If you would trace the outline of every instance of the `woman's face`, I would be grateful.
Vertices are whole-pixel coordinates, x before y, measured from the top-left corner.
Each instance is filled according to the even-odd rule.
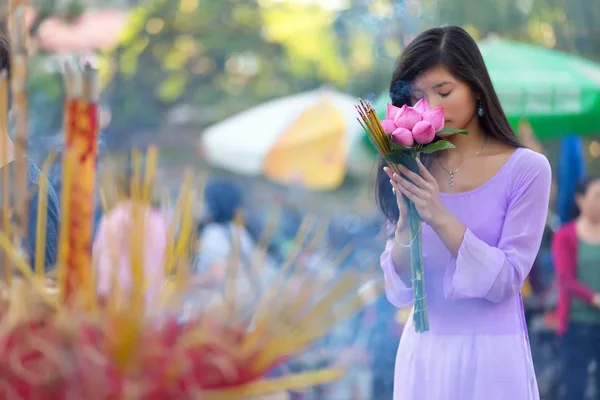
[[[600,179],[596,179],[588,185],[586,192],[577,196],[576,201],[582,217],[586,218],[594,222],[600,222]]]
[[[424,97],[428,102],[431,108],[441,107],[444,109],[445,123],[447,127],[457,129],[465,129],[476,116],[477,99],[476,95],[467,84],[455,78],[445,66],[440,65],[421,74],[413,83],[411,90],[411,101],[413,105],[420,99]]]

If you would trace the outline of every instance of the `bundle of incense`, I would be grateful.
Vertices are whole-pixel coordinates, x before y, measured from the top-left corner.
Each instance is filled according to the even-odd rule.
[[[408,213],[407,218],[410,242],[408,246],[409,250],[411,266],[411,277],[414,301],[413,321],[416,332],[424,332],[429,330],[429,323],[426,296],[426,290],[423,259],[421,226],[422,220],[413,202],[405,197]],[[395,173],[401,175],[396,163],[390,161],[390,156],[394,153],[406,154],[402,160],[409,160],[401,163],[414,172],[419,172],[416,160],[419,151],[393,149],[394,145],[386,134],[375,110],[369,102],[361,100],[356,107],[359,115],[357,119],[380,154]],[[404,151],[412,151],[411,155]]]
[[[20,398],[58,398],[139,399],[162,398],[242,399],[250,396],[305,388],[339,379],[343,371],[337,367],[269,379],[265,378],[270,371],[325,335],[339,322],[373,301],[360,290],[364,277],[351,271],[331,275],[322,280],[303,268],[298,259],[302,251],[322,243],[322,229],[311,239],[309,235],[317,221],[313,218],[303,222],[295,240],[296,245],[279,274],[256,300],[248,317],[248,299],[239,297],[235,290],[227,291],[223,303],[208,307],[188,320],[181,321],[178,314],[167,313],[159,321],[140,312],[139,296],[122,296],[116,284],[105,303],[92,296],[96,313],[72,305],[69,299],[48,299],[32,279],[31,290],[12,291],[5,329],[0,331],[0,366],[5,384]],[[190,259],[187,255],[192,209],[189,205],[193,180],[186,174],[172,225],[180,227],[168,245],[170,255],[164,263],[176,266],[177,276],[174,290],[176,302],[181,300],[177,293],[188,292],[187,272],[180,271]],[[131,238],[131,256],[132,294],[145,291],[145,281],[140,269],[144,256],[143,219],[134,216]],[[143,175],[139,156],[134,157],[134,176],[131,183],[132,197],[146,204],[156,157],[149,154]],[[10,253],[26,280],[31,274],[6,235],[0,231],[0,248]],[[80,274],[81,285],[72,288],[74,297],[85,295],[93,283],[92,273]],[[69,264],[58,265],[60,276],[74,272]],[[37,310],[34,299],[39,293],[46,307]],[[68,212],[62,216],[62,226],[68,226],[72,218]],[[239,249],[237,245],[231,258],[240,261]],[[238,279],[245,276],[229,274],[227,279]],[[250,269],[260,275],[261,264]],[[375,285],[374,292],[381,293],[381,285]],[[167,300],[167,306],[178,306]],[[67,174],[73,182],[77,179]]]
[[[371,102],[360,99],[359,104],[355,106],[359,116],[357,120],[366,133],[373,144],[376,148],[379,154],[385,155],[391,152],[391,147],[387,136],[383,130],[382,126],[376,111],[370,103]],[[396,173],[400,173],[396,164],[390,162],[386,160],[389,167]]]
[[[341,320],[363,308],[366,302],[360,290],[364,277],[348,270],[315,285],[315,278],[309,271],[299,269],[298,257],[306,247],[310,224],[304,223],[288,260],[264,294],[259,294],[250,316],[246,315],[248,299],[238,297],[233,280],[240,276],[228,273],[224,303],[207,309],[184,322],[176,309],[182,296],[175,295],[176,302],[168,301],[161,318],[148,317],[140,306],[146,287],[143,266],[145,257],[144,234],[145,221],[139,208],[134,208],[131,234],[126,238],[131,243],[130,263],[118,266],[130,269],[132,296],[122,296],[116,284],[105,303],[95,296],[95,277],[91,249],[93,191],[95,179],[96,137],[98,133],[97,82],[95,72],[88,68],[82,75],[72,71],[66,81],[68,94],[64,118],[66,145],[62,162],[63,185],[58,270],[61,297],[53,297],[39,284],[27,260],[23,258],[20,243],[14,243],[8,231],[0,230],[0,245],[22,277],[13,281],[5,312],[0,313],[0,367],[2,378],[0,398],[45,399],[89,398],[102,399],[232,399],[309,387],[338,379],[343,371],[333,368],[269,379],[265,378],[271,370],[322,337]],[[187,173],[168,236],[164,272],[177,272],[173,293],[189,291],[190,241],[192,229],[192,177]],[[13,82],[20,149],[25,152],[27,130],[25,86],[26,80],[26,55],[23,35],[12,36],[16,38],[13,56],[17,79]],[[134,175],[130,183],[132,203],[147,203],[155,170],[156,154],[150,151],[143,175],[139,154],[134,159]],[[10,18],[22,22],[23,2],[15,0],[11,3]],[[40,210],[47,210],[46,186],[40,186]],[[36,240],[36,253],[43,251],[45,231],[41,229]],[[235,246],[231,268],[233,272],[241,259],[239,246]],[[18,233],[23,237],[23,218],[19,218]],[[315,245],[322,240],[316,236],[307,246]],[[85,299],[85,308],[78,307],[80,299]],[[258,273],[262,264],[249,269]],[[42,265],[36,265],[36,273],[42,273]],[[24,195],[18,204],[28,204]],[[38,216],[38,224],[46,220]],[[381,293],[381,284],[374,291]]]
[[[10,79],[13,99],[12,110],[15,120],[15,128],[14,141],[16,149],[14,187],[15,199],[15,217],[16,223],[14,227],[16,231],[15,240],[19,246],[23,246],[23,240],[27,238],[28,226],[28,211],[29,197],[27,148],[28,142],[28,110],[27,89],[28,66],[27,35],[25,19],[26,9],[28,5],[25,0],[10,0],[9,5],[9,24],[12,28],[9,36],[11,44],[11,74]],[[26,251],[24,257],[28,256]]]
[[[61,234],[59,249],[59,262],[65,269],[61,282],[61,293],[66,303],[74,303],[78,288],[84,287],[91,297],[95,293],[93,285],[91,251],[93,236],[93,216],[95,201],[96,164],[99,127],[98,102],[100,94],[98,72],[87,64],[81,74],[76,70],[67,70],[65,76],[67,98],[65,103],[64,116],[65,146],[62,163],[63,188],[64,194],[61,210],[65,218]],[[87,307],[92,304],[88,300]]]

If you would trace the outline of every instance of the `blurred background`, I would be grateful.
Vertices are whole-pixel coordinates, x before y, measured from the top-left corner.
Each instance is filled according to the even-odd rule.
[[[155,144],[160,146],[163,185],[175,192],[185,166],[221,179],[241,193],[249,233],[259,234],[271,209],[283,210],[272,253],[274,260],[282,260],[304,216],[311,214],[328,221],[328,247],[337,251],[347,248],[348,256],[339,268],[376,268],[385,237],[371,191],[376,154],[355,120],[354,105],[359,97],[369,99],[382,111],[395,60],[414,36],[428,27],[444,24],[460,24],[478,40],[507,114],[525,144],[547,154],[556,174],[556,196],[548,237],[556,227],[572,218],[575,185],[584,176],[598,174],[600,165],[600,5],[596,0],[126,0],[31,0],[27,17],[32,61],[29,88],[31,153],[39,160],[62,146],[62,115],[64,93],[61,64],[65,59],[91,59],[101,71],[103,81],[101,138],[104,155]],[[395,350],[407,310],[396,310],[382,298],[377,305],[338,330],[325,345],[350,359],[353,374],[341,383],[294,396],[304,399],[391,399]],[[543,397],[549,399],[560,390],[557,355],[560,345],[553,330],[554,275],[546,239],[541,250],[537,284],[524,287],[532,347]],[[60,176],[55,170],[50,179],[60,192]],[[316,269],[324,257],[310,253]],[[198,204],[198,217],[200,222],[206,205]],[[0,20],[6,32],[6,11]]]

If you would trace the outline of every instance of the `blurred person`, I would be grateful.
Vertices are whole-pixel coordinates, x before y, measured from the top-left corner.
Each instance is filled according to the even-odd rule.
[[[425,97],[431,108],[443,107],[447,127],[468,130],[468,135],[446,136],[457,148],[422,157],[418,175],[399,165],[400,171],[414,183],[392,173],[382,159],[377,179],[377,201],[393,231],[381,256],[388,300],[397,307],[408,305],[413,299],[410,274],[409,243],[404,195],[413,201],[422,220],[423,250],[430,331],[416,334],[411,317],[404,328],[398,349],[395,368],[394,400],[502,400],[506,399],[537,400],[539,395],[529,346],[520,291],[538,252],[547,215],[551,183],[551,167],[543,155],[523,147],[512,130],[503,111],[481,54],[474,40],[461,27],[450,26],[424,31],[407,46],[399,60],[391,82],[390,94],[394,106],[410,105]],[[452,174],[455,178],[451,186],[449,178]]]
[[[566,135],[561,138],[558,159],[556,176],[557,176],[558,185],[560,189],[556,201],[556,212],[562,223],[572,221],[576,216],[575,198],[578,184],[587,177],[585,155],[586,151],[581,139],[578,135]]]
[[[103,174],[111,176],[116,183],[109,194],[111,198],[107,201],[113,206],[100,219],[93,245],[94,260],[97,276],[97,291],[100,298],[105,298],[114,290],[113,283],[118,285],[121,293],[129,293],[132,283],[131,263],[133,253],[132,240],[136,234],[135,224],[144,223],[143,230],[142,246],[144,277],[146,284],[146,303],[149,308],[159,300],[164,280],[164,268],[168,237],[168,217],[158,207],[157,202],[152,199],[147,203],[133,197],[131,187],[131,170],[122,176],[108,168]]]
[[[236,296],[245,300],[237,304],[243,304],[249,309],[254,305],[252,298],[256,299],[262,294],[277,273],[273,262],[267,254],[261,254],[257,252],[257,243],[243,223],[244,217],[244,196],[241,188],[233,183],[224,180],[214,179],[207,183],[204,193],[205,213],[198,227],[198,241],[197,252],[194,264],[194,271],[196,275],[193,280],[193,285],[197,288],[190,299],[194,303],[215,302],[223,301],[220,295],[223,289],[235,244],[237,241],[239,254],[240,268],[237,278]],[[288,392],[278,392],[264,397],[260,396],[255,399],[289,399]],[[261,262],[256,269],[256,276],[250,272],[256,262]],[[270,376],[278,376],[281,372],[277,369],[272,372]]]
[[[233,183],[223,180],[215,179],[208,182],[205,188],[204,199],[205,214],[198,228],[198,244],[196,257],[194,263],[194,271],[198,274],[194,281],[199,285],[220,287],[225,281],[226,272],[235,243],[239,243],[240,277],[238,288],[247,294],[248,290],[256,294],[261,292],[276,272],[272,261],[268,255],[264,254],[264,264],[257,268],[258,276],[254,276],[250,272],[253,263],[259,261],[256,242],[244,225],[244,196],[241,188]]]
[[[593,360],[596,364],[594,384],[596,396],[600,396],[600,243],[600,178],[596,177],[582,182],[577,188],[576,200],[579,216],[572,222],[564,225],[556,232],[552,245],[552,251],[559,287],[559,295],[557,307],[558,330],[562,337],[562,350],[563,382],[567,400],[584,399],[588,381],[588,369]]]
[[[35,249],[37,225],[39,190],[40,180],[48,180],[31,160],[27,159],[28,168],[27,181],[30,197],[28,207],[28,230],[23,244],[31,265],[35,265]],[[55,266],[57,259],[57,253],[60,217],[58,200],[53,187],[48,183],[47,202],[46,235],[44,265],[47,270]],[[4,130],[0,132],[0,143],[6,143],[8,148],[2,152],[0,159],[0,177],[4,176],[2,168],[7,168],[10,179],[9,187],[13,190],[16,163],[16,159],[26,156],[19,153],[9,136],[9,121],[4,121],[1,125]],[[7,70],[10,77],[10,48],[6,36],[0,31],[0,70]],[[11,192],[11,209],[15,210],[16,205],[14,196]]]
[[[561,189],[559,194],[556,178],[552,182],[549,209],[540,249],[522,292],[524,300],[525,312],[533,358],[541,394],[548,396],[553,396],[559,392],[561,382],[560,375],[561,339],[557,332],[557,317],[555,308],[558,295],[558,286],[551,251],[551,245],[554,234],[560,227],[563,221],[571,215],[572,211],[565,212],[564,207],[574,209],[575,199],[575,187],[585,173],[585,168],[583,164],[583,157],[579,138],[568,136],[562,140],[558,169],[558,178],[561,183]],[[522,121],[519,125],[519,137],[524,145],[537,152],[544,153],[544,147],[536,137],[530,124],[526,121]]]

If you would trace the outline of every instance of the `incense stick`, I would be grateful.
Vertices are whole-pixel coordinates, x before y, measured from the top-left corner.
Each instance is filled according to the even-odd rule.
[[[28,229],[28,166],[27,154],[28,136],[28,104],[27,97],[28,59],[27,50],[25,14],[26,2],[21,0],[12,0],[10,4],[10,11],[11,25],[13,29],[9,37],[11,41],[11,84],[13,100],[12,112],[15,117],[15,133],[14,140],[16,155],[14,189],[16,204],[17,229],[16,244],[21,247],[27,235]]]
[[[0,118],[2,142],[0,145],[0,156],[2,160],[8,160],[9,156],[8,149],[9,144],[8,139],[9,130],[8,111],[8,95],[9,87],[8,72],[4,70],[0,72]],[[8,237],[12,239],[11,210],[12,206],[10,198],[10,180],[9,169],[6,165],[2,170],[2,216],[1,223],[2,229]],[[12,261],[6,252],[2,252],[3,256],[3,274],[6,282],[9,288],[12,280]]]
[[[36,277],[41,280],[43,280],[45,273],[44,267],[45,267],[46,230],[47,226],[48,190],[49,183],[47,177],[50,169],[56,158],[56,153],[51,153],[44,162],[42,173],[39,179],[38,208],[36,227],[35,262],[35,267]]]

